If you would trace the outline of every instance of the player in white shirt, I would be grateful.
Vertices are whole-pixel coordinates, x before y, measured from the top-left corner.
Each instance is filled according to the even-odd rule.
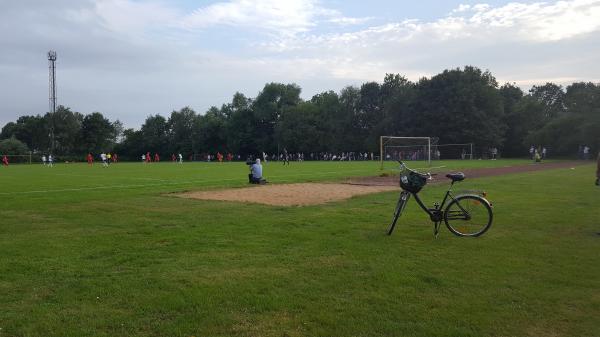
[[[48,165],[49,167],[53,167],[53,160],[54,160],[52,155],[50,154],[48,157]]]
[[[183,162],[183,158],[181,153],[178,153],[178,155],[179,163],[182,164]]]
[[[42,159],[41,157],[44,167],[46,165],[46,161],[47,159],[45,155],[42,155]]]
[[[101,159],[103,163],[103,167],[108,167],[107,158],[107,156],[104,152],[100,154]]]

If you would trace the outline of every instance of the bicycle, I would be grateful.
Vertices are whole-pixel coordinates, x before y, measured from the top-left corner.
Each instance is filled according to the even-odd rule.
[[[400,216],[409,200],[412,194],[420,207],[429,215],[431,220],[434,224],[434,236],[437,238],[442,219],[450,232],[458,236],[477,237],[483,234],[489,229],[492,224],[493,218],[492,205],[485,197],[487,193],[480,191],[469,191],[472,193],[464,194],[454,195],[452,191],[452,186],[457,182],[463,181],[466,177],[462,172],[450,173],[445,176],[451,180],[450,185],[441,203],[435,202],[433,208],[427,208],[419,197],[418,192],[426,185],[428,180],[431,180],[433,175],[429,173],[421,173],[407,167],[403,162],[399,161],[401,173],[400,176],[400,185],[402,189],[397,203],[392,222],[389,226],[387,235],[391,235]],[[448,205],[444,208],[447,201]]]

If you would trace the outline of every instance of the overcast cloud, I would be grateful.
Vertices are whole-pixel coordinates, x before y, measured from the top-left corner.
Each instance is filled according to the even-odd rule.
[[[138,127],[149,114],[168,114],[187,105],[202,113],[212,106],[229,102],[236,90],[254,98],[266,82],[299,83],[306,99],[323,90],[339,90],[344,86],[371,80],[381,81],[385,73],[400,73],[415,81],[424,76],[431,76],[445,69],[471,65],[490,70],[501,82],[514,82],[527,89],[532,85],[552,81],[563,85],[576,81],[600,82],[600,0],[547,1],[542,3],[491,1],[491,6],[470,1],[456,2],[454,9],[438,17],[404,17],[400,11],[392,21],[387,6],[374,8],[367,3],[369,15],[350,15],[343,2],[308,0],[153,1],[129,0],[1,0],[0,5],[0,109],[0,127],[24,114],[44,114],[48,108],[48,67],[45,54],[51,49],[57,51],[58,103],[84,113],[100,111],[112,120],[119,119],[129,127]]]

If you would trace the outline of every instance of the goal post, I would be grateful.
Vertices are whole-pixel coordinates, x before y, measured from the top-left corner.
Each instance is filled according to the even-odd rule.
[[[33,157],[34,156],[30,153],[25,155],[5,154],[0,154],[0,159],[2,159],[2,157],[6,156],[8,161],[9,161],[9,164],[32,164]],[[40,156],[35,156],[38,157]]]
[[[427,165],[431,166],[431,159],[432,137],[407,137],[385,136],[380,136],[380,168],[383,169],[385,160],[422,160],[427,161]]]

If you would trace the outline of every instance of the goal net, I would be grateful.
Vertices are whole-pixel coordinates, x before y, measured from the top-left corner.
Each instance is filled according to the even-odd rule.
[[[432,160],[458,160],[473,159],[473,143],[460,143],[458,144],[432,144],[431,149],[432,152],[431,155]]]
[[[406,137],[384,136],[380,136],[380,166],[383,170],[385,162],[394,162],[399,160],[404,161],[418,161],[425,162],[427,165],[431,165],[432,141],[431,137]]]

